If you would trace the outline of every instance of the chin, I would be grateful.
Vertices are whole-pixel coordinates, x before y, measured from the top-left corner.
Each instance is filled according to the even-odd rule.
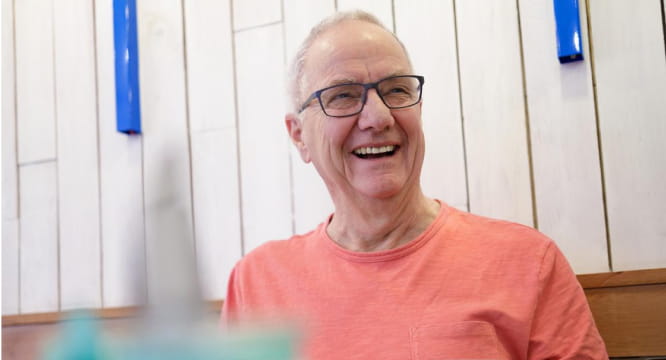
[[[392,197],[400,193],[404,188],[405,183],[394,181],[383,181],[381,182],[375,182],[364,184],[356,189],[358,191],[368,197],[378,199],[387,199]]]

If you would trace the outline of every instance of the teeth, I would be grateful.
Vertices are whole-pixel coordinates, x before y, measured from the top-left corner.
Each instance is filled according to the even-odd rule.
[[[375,154],[379,154],[394,151],[395,149],[395,145],[388,145],[390,146],[372,147],[366,147],[357,149],[353,151],[355,154],[360,155]]]

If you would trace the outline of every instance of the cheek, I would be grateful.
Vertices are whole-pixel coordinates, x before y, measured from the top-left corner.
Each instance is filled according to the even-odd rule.
[[[322,124],[319,141],[321,141],[326,146],[331,147],[330,151],[335,152],[342,150],[344,151],[345,144],[353,128],[355,122],[353,119],[341,118],[327,118]]]

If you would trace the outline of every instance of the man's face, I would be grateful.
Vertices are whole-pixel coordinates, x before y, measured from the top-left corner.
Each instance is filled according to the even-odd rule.
[[[312,161],[330,191],[335,202],[340,196],[355,200],[363,197],[388,198],[419,186],[419,177],[424,155],[424,138],[421,125],[421,103],[409,108],[392,110],[387,108],[375,90],[371,89],[362,112],[353,116],[341,118],[326,117],[316,100],[296,118],[293,114],[287,116],[287,125],[293,140],[305,161]],[[310,48],[304,70],[303,100],[313,92],[328,86],[346,82],[369,83],[394,75],[406,75],[412,72],[409,62],[402,48],[392,35],[375,25],[359,21],[346,21],[322,34]],[[395,149],[382,155],[369,156],[359,153],[359,149],[376,148],[384,151],[391,148]]]

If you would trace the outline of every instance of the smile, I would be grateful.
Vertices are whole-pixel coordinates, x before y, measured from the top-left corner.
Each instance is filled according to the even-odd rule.
[[[392,156],[396,151],[399,147],[395,145],[386,145],[388,146],[370,147],[364,147],[353,150],[353,154],[360,158],[365,159],[369,159],[382,157],[387,156]]]

